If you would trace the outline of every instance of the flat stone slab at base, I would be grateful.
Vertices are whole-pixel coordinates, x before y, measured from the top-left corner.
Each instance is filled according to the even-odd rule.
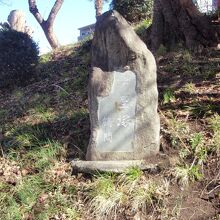
[[[104,172],[108,172],[121,173],[125,172],[128,168],[133,167],[139,167],[142,171],[156,172],[159,170],[159,166],[156,164],[150,164],[143,160],[121,160],[117,161],[73,161],[71,162],[73,169],[73,173],[85,173]]]

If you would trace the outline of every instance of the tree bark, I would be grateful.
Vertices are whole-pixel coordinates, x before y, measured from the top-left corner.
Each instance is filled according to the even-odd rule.
[[[170,49],[178,43],[183,43],[187,48],[195,50],[195,49],[207,47],[216,45],[218,41],[217,33],[212,26],[211,22],[208,17],[199,12],[195,5],[193,4],[192,0],[155,0],[154,3],[153,19],[151,35],[151,46],[154,53],[160,46],[162,44]]]
[[[96,18],[102,14],[103,4],[103,0],[95,0],[95,4]]]
[[[56,17],[64,1],[65,0],[56,0],[53,6],[47,19],[48,20],[44,20],[37,7],[36,2],[35,0],[28,0],[29,6],[29,10],[33,15],[42,28],[49,43],[53,49],[59,47],[59,43],[53,30],[53,25]]]

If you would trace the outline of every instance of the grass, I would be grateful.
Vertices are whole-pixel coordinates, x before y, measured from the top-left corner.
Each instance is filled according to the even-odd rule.
[[[88,205],[90,214],[91,213],[95,216],[99,218],[104,218],[110,216],[116,216],[117,211],[121,205],[123,198],[123,192],[120,191],[116,188],[115,183],[115,176],[111,174],[106,174],[104,175],[99,175],[90,186],[89,200]]]
[[[206,120],[206,122],[208,125],[205,130],[197,132],[192,132],[189,119],[189,114],[184,120],[182,117],[181,121],[178,117],[178,112],[175,112],[176,116],[170,111],[166,112],[166,116],[161,112],[161,114],[165,120],[166,129],[164,130],[165,134],[170,136],[170,139],[173,147],[179,150],[178,151],[179,157],[174,165],[174,175],[179,185],[184,188],[188,186],[193,182],[202,180],[204,176],[204,168],[207,164],[210,156],[218,155],[219,139],[219,114],[215,113],[215,105],[209,105],[203,104],[193,105],[194,107],[193,109],[191,104],[191,109],[190,115],[196,118],[196,120],[200,117]],[[191,95],[195,91],[194,84],[191,83],[185,86],[184,91],[188,91]],[[166,98],[162,97],[166,102],[170,102],[172,94],[168,94],[165,89]],[[207,133],[211,131],[213,137],[208,138]],[[172,102],[177,102],[177,99]],[[182,88],[178,89],[182,91]]]
[[[17,155],[18,159],[13,168],[11,163],[7,158],[8,162],[4,166],[5,171],[4,172],[5,180],[1,183],[0,187],[1,201],[0,199],[1,219],[15,219],[22,220],[24,216],[30,216],[34,219],[46,219],[57,218],[61,215],[67,219],[78,219],[78,214],[74,206],[76,202],[75,199],[76,187],[70,183],[69,179],[71,175],[71,170],[66,165],[61,167],[62,162],[61,153],[61,144],[48,140],[44,145],[34,148],[26,152],[19,156]],[[21,173],[19,180],[17,173]],[[12,153],[16,155],[16,150]]]
[[[76,126],[76,130],[79,141],[79,148],[81,148],[82,141],[81,137],[86,135],[81,134],[80,126],[88,116],[88,112],[81,107],[80,109],[70,109],[72,106],[65,106],[69,107],[58,111],[53,108],[49,107],[52,99],[48,94],[42,93],[35,94],[29,105],[29,100],[22,99],[23,110],[27,114],[17,116],[19,120],[15,120],[11,123],[5,124],[4,129],[4,134],[3,147],[6,158],[2,163],[3,169],[7,171],[4,175],[3,183],[0,187],[0,219],[9,220],[14,219],[21,220],[25,218],[48,220],[51,219],[80,219],[76,199],[76,185],[72,183],[71,174],[71,170],[67,164],[63,162],[66,157],[66,148],[60,143],[52,132],[55,123],[60,123],[64,128],[59,127],[59,132],[69,128],[71,122],[71,127]],[[20,97],[16,99],[20,103]],[[2,181],[0,173],[0,183]],[[63,101],[59,102],[61,106]],[[12,166],[15,162],[17,165]]]
[[[159,56],[164,56],[167,52],[167,48],[162,44],[161,44],[156,53],[158,57]]]
[[[23,218],[24,214],[28,213],[32,209],[35,204],[39,194],[40,194],[44,186],[43,185],[42,179],[37,175],[33,175],[35,176],[30,176],[23,178],[22,182],[20,182],[17,186],[13,187],[7,184],[6,187],[8,188],[3,190],[6,191],[7,189],[7,194],[4,194],[6,195],[0,198],[3,198],[0,203],[1,213],[1,219],[17,219],[19,220]]]
[[[164,206],[163,201],[168,194],[169,189],[168,184],[161,183],[157,183],[145,177],[143,172],[139,168],[135,167],[131,167],[123,173],[118,175],[109,173],[104,174],[100,174],[93,178],[92,182],[86,186],[87,190],[87,195],[85,199],[88,209],[88,214],[92,215],[94,218],[101,219],[109,218],[110,219],[115,219],[119,217],[121,212],[126,208],[137,212],[141,210],[144,215],[151,215],[156,209],[159,213]]]
[[[8,198],[4,198],[3,203],[4,201],[4,207],[3,205],[3,204],[0,204],[1,206],[1,215],[0,219],[3,220],[9,220],[13,219],[18,220],[22,219],[22,214],[20,213],[19,206],[16,202],[12,197],[6,195],[4,196]],[[6,207],[7,205],[7,208],[4,208]]]
[[[197,165],[191,165],[185,164],[187,165],[183,165],[175,167],[175,169],[174,174],[179,184],[183,187],[189,186],[189,183],[197,180],[201,180],[203,178],[203,174],[200,171],[200,167]]]
[[[52,59],[52,54],[50,53],[46,53],[48,54],[45,54],[41,56],[40,55],[40,59],[39,62],[42,63],[47,63],[51,61]]]
[[[26,126],[28,127],[22,127],[12,132],[13,137],[12,141],[8,140],[9,142],[7,152],[8,150],[8,157],[15,160],[19,160],[24,166],[29,166],[37,170],[43,170],[47,167],[53,164],[53,163],[57,158],[58,155],[62,155],[62,150],[63,152],[62,146],[59,142],[49,139],[49,134],[48,136],[46,131],[42,128],[37,127],[32,127]]]
[[[220,115],[216,114],[215,115],[208,119],[209,125],[209,126],[214,133],[216,133],[220,131]]]
[[[141,211],[143,215],[153,215],[154,211],[160,212],[164,206],[163,202],[168,194],[169,188],[167,183],[158,183],[151,180],[145,177],[143,173],[139,168],[135,167],[131,167],[126,172],[119,175],[111,174],[100,174],[94,178],[92,182],[88,186],[88,192],[86,198],[86,203],[88,208],[89,214],[94,216],[94,218],[101,219],[115,219],[119,218],[120,214],[125,208],[137,212]]]
[[[32,126],[27,124],[28,125],[22,125],[19,127],[14,127],[8,130],[7,134],[6,132],[5,142],[4,144],[7,151],[13,148],[13,149],[17,147],[18,149],[21,148],[31,148],[40,146],[42,142],[46,141],[49,137],[49,136],[48,132],[44,126],[40,125],[36,125]]]
[[[2,109],[0,111],[0,118],[4,118],[6,116],[7,112],[6,110]]]
[[[194,83],[190,82],[191,83],[186,83],[184,86],[183,91],[187,92],[191,94],[195,93],[196,92],[196,88]]]
[[[165,63],[159,64],[158,80],[161,80],[160,72],[170,74],[165,81],[167,90],[163,90],[159,87],[161,91],[160,109],[161,123],[161,146],[171,162],[155,174],[142,171],[137,167],[132,167],[121,174],[102,173],[94,176],[81,175],[71,176],[71,166],[68,162],[69,158],[84,159],[89,139],[89,115],[87,105],[87,87],[90,64],[89,48],[92,41],[86,41],[77,45],[64,47],[50,54],[42,56],[40,65],[38,66],[39,80],[27,88],[19,89],[7,95],[7,100],[0,94],[1,101],[0,120],[2,136],[0,146],[4,157],[0,157],[0,219],[5,220],[18,219],[16,220],[31,219],[47,220],[54,219],[85,219],[89,216],[95,219],[122,219],[126,218],[155,219],[171,219],[177,216],[181,217],[181,206],[185,207],[184,200],[186,196],[184,189],[188,186],[188,190],[194,190],[194,182],[202,180],[200,184],[209,182],[211,178],[216,179],[216,172],[220,150],[220,121],[218,108],[215,96],[211,94],[206,94],[207,89],[213,90],[218,87],[216,80],[203,82],[203,80],[210,80],[216,73],[216,65],[208,66],[195,62],[195,56],[188,51],[183,51],[172,58],[165,59]],[[187,78],[176,86],[168,84],[172,77],[182,73],[180,80]],[[172,197],[179,198],[176,210],[168,201],[172,201]],[[167,52],[166,48],[161,47],[160,55],[164,56]],[[140,31],[145,28],[146,22],[140,27]],[[213,82],[210,87],[203,83]],[[182,190],[178,192],[178,186]]]
[[[180,120],[176,117],[175,118],[172,112],[170,112],[166,115],[170,115],[168,117],[164,115],[163,116],[166,122],[167,129],[165,131],[170,137],[172,146],[177,147],[175,148],[181,147],[188,151],[188,147],[185,143],[185,139],[188,137],[190,130],[188,125],[187,122]]]
[[[46,196],[45,196],[48,200],[48,206],[44,207],[44,212],[39,213],[38,215],[42,220],[44,219],[59,218],[70,219],[68,220],[74,219],[78,219],[78,214],[76,210],[72,204],[70,203],[72,202],[76,202],[72,199],[74,198],[69,197],[63,193],[62,192],[62,191],[58,189],[59,190],[55,190],[52,195]]]
[[[203,162],[205,162],[207,158],[208,151],[208,147],[209,146],[205,145],[204,135],[201,133],[194,133],[190,139],[190,143],[192,151],[193,156],[198,160],[198,164],[203,164]]]
[[[190,143],[192,148],[192,150],[196,151],[197,148],[201,148],[204,144],[204,137],[202,133],[195,133],[195,135],[194,133],[190,139]]]
[[[200,70],[198,65],[194,64],[192,64],[192,63],[188,61],[187,63],[187,61],[183,63],[182,68],[183,74],[187,76],[196,76],[200,75]]]
[[[28,112],[31,118],[32,117],[37,121],[41,122],[45,122],[52,121],[55,119],[56,115],[52,108],[47,108],[46,106],[40,105],[35,106],[32,110],[31,108]]]
[[[184,50],[183,53],[183,60],[186,62],[191,62],[192,60],[192,55],[190,51],[188,50]]]
[[[184,122],[179,120],[171,115],[171,118],[166,118],[166,123],[168,127],[168,132],[171,137],[171,143],[175,146],[179,146],[179,156],[180,158],[178,162],[179,164],[174,169],[174,175],[181,186],[184,187],[189,186],[190,182],[194,182],[203,178],[202,168],[203,170],[204,163],[206,163],[208,158],[210,148],[210,144],[213,144],[215,135],[213,137],[208,143],[203,133],[202,132],[194,133],[190,134],[190,130],[187,124],[187,121]],[[209,119],[210,127],[214,131],[218,130],[218,119],[216,121],[216,117],[218,118],[218,114]],[[186,162],[191,161],[191,164]]]
[[[72,86],[78,91],[80,95],[85,95],[84,90],[85,92],[85,85],[89,84],[88,83],[88,73],[86,68],[84,67],[78,67],[76,68],[77,76],[74,81]]]
[[[146,180],[145,182],[140,185],[140,186],[135,188],[131,195],[131,199],[132,203],[131,207],[138,212],[141,211],[142,215],[143,216],[147,217],[150,219],[154,219],[157,214],[164,216],[167,214],[163,211],[167,209],[165,204],[169,194],[169,181],[165,180],[159,183],[151,180]]]
[[[193,79],[206,80],[211,80],[215,78],[216,74],[218,74],[218,62],[213,61],[209,56],[209,62],[204,62],[204,57],[202,56],[198,57],[198,54],[194,54],[191,52],[185,49],[178,48],[178,49],[171,61],[166,65],[165,64],[164,70],[173,74],[177,74],[181,73],[181,76],[184,77]],[[165,56],[167,53],[167,48],[166,48],[162,45],[161,45],[157,53],[158,56]]]
[[[140,180],[140,179],[142,176],[143,175],[143,171],[138,167],[132,167],[128,169],[125,171],[125,177],[128,182],[132,182]]]
[[[58,87],[58,96],[61,98],[68,98],[70,95],[69,91],[68,93],[69,88],[67,85],[65,88],[61,87]]]
[[[214,132],[213,139],[213,149],[217,151],[218,153],[220,150],[220,132],[219,131],[215,133]]]
[[[42,171],[49,167],[53,165],[54,161],[56,161],[58,156],[59,156],[62,149],[60,143],[54,141],[48,140],[48,141],[44,143],[44,145],[39,146],[41,147],[36,148],[30,152],[29,152],[24,156],[23,160],[26,161],[32,161],[32,167],[33,167],[37,170]]]
[[[163,94],[163,104],[165,104],[170,103],[175,101],[175,97],[174,92],[170,89],[166,89]]]
[[[64,138],[68,133],[71,128],[74,132],[74,139],[71,143],[76,144],[79,150],[87,146],[87,128],[82,132],[85,123],[88,119],[88,112],[81,103],[85,98],[86,91],[85,82],[88,73],[86,63],[89,59],[88,52],[82,48],[75,50],[72,46],[67,48],[63,48],[61,53],[48,54],[41,57],[41,62],[38,68],[39,73],[39,80],[44,80],[35,83],[38,84],[33,91],[17,90],[12,93],[12,99],[8,101],[10,105],[0,111],[0,120],[4,134],[1,147],[3,148],[5,158],[2,159],[0,167],[0,219],[5,220],[40,219],[38,220],[61,219],[70,220],[75,219],[79,219],[80,213],[79,212],[81,204],[78,204],[76,197],[78,190],[76,185],[71,176],[71,166],[65,161],[67,157],[67,146],[63,143]],[[73,73],[71,59],[80,54],[87,60],[79,61],[82,63],[74,71],[77,75],[76,81],[69,80]],[[62,52],[68,54],[65,60],[58,58],[63,56]],[[10,121],[7,121],[6,114],[10,116]],[[55,80],[65,81],[61,84]],[[69,94],[61,94],[66,90]],[[50,85],[52,81],[57,86]]]
[[[45,182],[40,174],[24,177],[22,183],[15,187],[16,188],[11,188],[12,195],[5,194],[5,197],[2,197],[0,205],[1,209],[1,219],[14,219],[21,220],[25,215],[26,219],[28,216],[34,219],[41,219],[43,220],[61,217],[65,218],[70,220],[78,218],[78,214],[74,206],[74,194],[70,195],[63,193],[64,188],[61,185],[56,187]]]
[[[24,95],[22,91],[18,89],[13,91],[13,95],[16,100],[18,100],[22,99],[22,98]]]
[[[215,134],[209,143],[205,141],[204,134],[200,132],[189,135],[189,130],[187,129],[186,122],[178,122],[175,118],[171,118],[167,120],[168,127],[172,138],[172,143],[179,141],[180,143],[180,149],[179,153],[180,159],[179,161],[180,165],[177,165],[174,169],[174,175],[178,181],[181,186],[184,187],[189,186],[190,182],[194,182],[203,178],[203,174],[202,171],[204,163],[207,162],[208,157],[208,153],[210,149],[210,142],[211,144],[215,143]],[[213,132],[218,130],[218,118],[218,114],[209,119],[210,126],[213,130]],[[194,161],[190,164],[186,163],[187,159]]]
[[[189,111],[192,116],[197,118],[205,116],[208,116],[213,114],[213,112],[218,111],[219,107],[218,105],[212,104],[203,103],[199,103],[196,101],[189,106],[185,106],[185,109]]]
[[[137,211],[140,210],[143,212],[141,213],[147,214],[149,211],[149,207],[153,207],[154,205],[154,200],[157,199],[156,196],[157,192],[156,194],[157,189],[155,185],[149,181],[149,182],[139,188],[139,187],[134,190],[132,197],[132,208]]]
[[[152,23],[152,19],[147,19],[145,20],[144,20],[136,26],[134,30],[135,30],[135,32],[139,35],[143,34],[143,33]]]
[[[35,203],[38,197],[44,188],[45,188],[43,180],[40,175],[33,175],[35,176],[30,176],[23,178],[22,183],[18,185],[14,196],[19,204],[22,204],[24,207],[25,211],[30,211]]]
[[[215,113],[213,117],[212,115],[212,117],[208,119],[209,126],[211,130],[213,135],[212,144],[212,150],[213,150],[219,153],[220,151],[220,115],[216,114]]]

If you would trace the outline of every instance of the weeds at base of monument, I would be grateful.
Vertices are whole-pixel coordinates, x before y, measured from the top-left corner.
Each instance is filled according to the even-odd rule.
[[[158,214],[164,207],[164,203],[166,198],[169,194],[169,181],[165,180],[159,183],[149,179],[145,176],[143,174],[139,175],[142,171],[135,167],[131,167],[124,173],[119,175],[110,173],[100,174],[94,178],[94,181],[88,185],[86,191],[88,191],[85,201],[88,206],[88,214],[92,214],[94,218],[102,219],[106,218],[115,219],[120,216],[121,213],[125,211],[125,208],[130,210],[131,214],[140,213],[144,216],[152,216]]]

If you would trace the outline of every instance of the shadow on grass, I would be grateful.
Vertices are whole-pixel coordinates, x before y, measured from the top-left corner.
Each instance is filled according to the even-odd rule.
[[[198,55],[186,50],[179,50],[178,52],[174,52],[168,53],[164,56],[158,59],[158,84],[161,89],[169,87],[176,89],[183,87],[186,83],[194,83],[198,85],[208,86],[211,80],[212,84],[218,84],[218,74],[220,70],[219,61],[219,57],[220,53],[209,49],[205,54]],[[211,52],[215,52],[216,54],[211,55]]]
[[[169,110],[173,110],[177,111],[179,110],[188,111],[190,116],[194,118],[201,118],[212,115],[216,113],[220,114],[220,101],[216,100],[202,100],[200,101],[196,101],[180,103],[168,103],[164,105],[162,105],[161,109],[166,111]],[[196,94],[195,97],[197,97]],[[192,95],[191,96],[192,98]]]
[[[49,140],[59,142],[67,151],[67,159],[74,158],[84,158],[89,139],[89,116],[85,109],[87,109],[87,91],[88,77],[90,65],[90,52],[91,40],[82,44],[62,49],[53,53],[43,56],[41,63],[38,67],[38,79],[33,83],[26,87],[17,90],[0,92],[0,103],[1,107],[0,116],[0,131],[4,136],[2,142],[3,149],[6,153],[11,149],[18,149],[22,148],[29,151],[35,147],[39,147]],[[19,123],[29,117],[32,118],[32,122]],[[54,118],[47,120],[47,117],[54,117]],[[34,116],[39,117],[35,120]],[[36,116],[35,114],[41,114]]]
[[[68,94],[72,93],[73,95],[78,97],[85,94],[87,89],[88,79],[89,70],[91,65],[90,58],[91,60],[90,53],[91,41],[87,41],[77,45],[73,45],[68,47],[60,48],[56,51],[42,56],[40,64],[38,65],[36,73],[31,81],[24,87],[17,87],[12,89],[0,90],[0,100],[1,108],[0,115],[9,115],[8,119],[11,121],[15,118],[23,116],[27,112],[28,108],[33,108],[35,104],[33,99],[38,96],[41,103],[47,101],[49,95],[52,101],[57,94],[55,92],[60,90],[59,96],[62,98],[65,96],[69,99]],[[1,117],[0,119],[0,124],[2,124]]]
[[[37,125],[23,124],[23,125],[13,129],[13,130],[3,137],[2,145],[3,149],[6,154],[10,152],[11,150],[15,151],[19,151],[25,154],[35,149],[36,148],[43,147],[48,141],[52,142],[56,142],[60,143],[65,151],[66,161],[77,158],[82,159],[86,158],[85,157],[86,150],[89,140],[90,133],[89,114],[86,112],[77,112],[68,118],[69,117],[58,118],[51,122],[47,122],[36,124]]]
[[[47,77],[54,77],[54,74],[59,76],[63,73],[68,72],[74,69],[75,67],[90,66],[90,61],[91,59],[90,54],[90,50],[92,41],[91,40],[80,43],[79,43],[73,46],[66,47],[60,48],[49,54],[44,55],[41,57],[41,61],[37,69],[38,77],[42,78]]]

